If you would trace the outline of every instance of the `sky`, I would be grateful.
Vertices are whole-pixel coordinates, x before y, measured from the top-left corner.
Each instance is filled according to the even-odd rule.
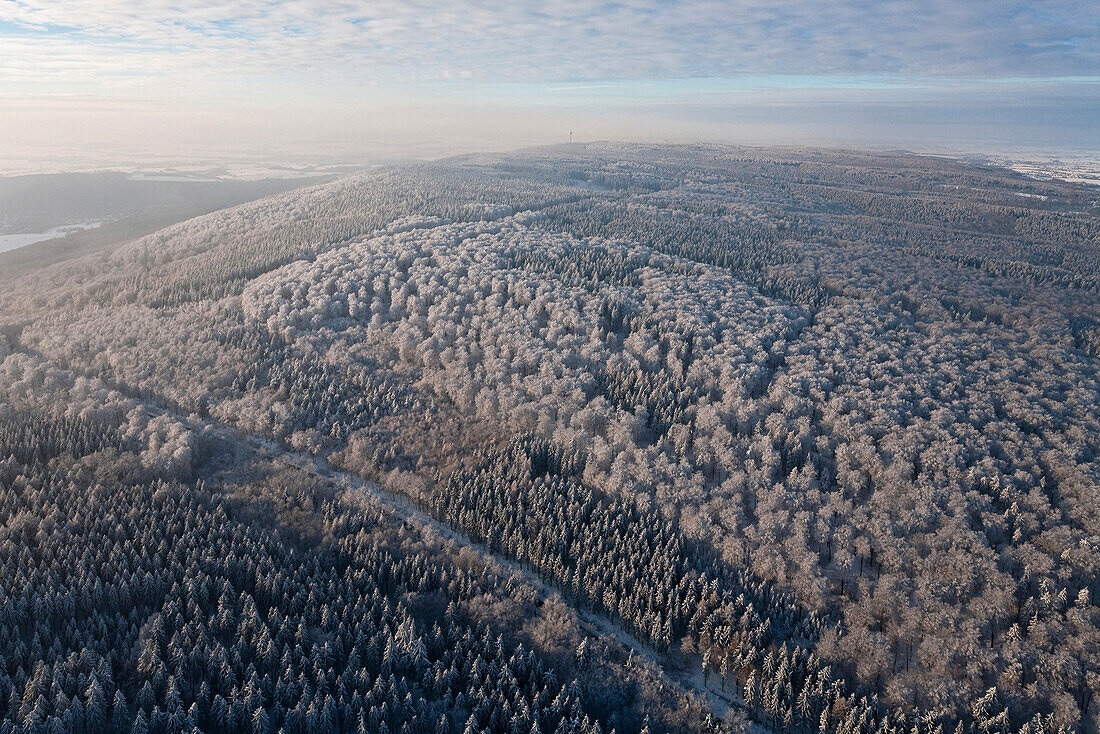
[[[795,0],[624,0],[617,2],[422,0],[359,2],[348,0],[162,0],[0,1],[0,167],[90,165],[94,162],[260,160],[348,162],[407,155],[427,156],[576,140],[595,139],[844,145],[983,153],[1017,149],[1068,151],[1100,149],[1100,3],[1095,0]]]

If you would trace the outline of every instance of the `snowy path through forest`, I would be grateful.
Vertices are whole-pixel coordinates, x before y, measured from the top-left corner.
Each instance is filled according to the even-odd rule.
[[[731,691],[725,691],[715,683],[715,675],[705,680],[699,659],[693,655],[687,668],[677,665],[665,655],[634,637],[620,625],[600,614],[572,606],[558,589],[546,583],[542,577],[503,555],[491,552],[488,548],[417,507],[408,496],[390,491],[373,482],[343,471],[333,469],[325,460],[306,453],[285,449],[273,440],[240,433],[224,426],[221,431],[243,439],[256,450],[270,459],[301,470],[382,505],[429,541],[441,538],[472,550],[485,561],[494,563],[519,575],[545,598],[555,598],[574,609],[585,632],[593,636],[609,636],[615,638],[625,649],[657,666],[665,682],[704,698],[715,718],[723,721],[732,709],[746,710],[743,702]]]
[[[373,482],[334,468],[325,460],[307,453],[287,449],[271,439],[241,432],[230,425],[208,420],[215,434],[223,440],[245,444],[265,458],[298,469],[347,492],[345,502],[356,496],[382,506],[429,542],[437,542],[441,539],[469,549],[486,562],[490,562],[518,574],[544,598],[554,598],[573,609],[585,633],[592,636],[614,638],[625,650],[653,664],[660,673],[664,684],[685,691],[703,699],[716,719],[723,720],[735,709],[747,712],[745,705],[733,691],[724,690],[714,675],[705,680],[698,656],[692,656],[687,666],[678,664],[654,648],[642,642],[607,617],[591,610],[579,609],[570,603],[557,588],[545,582],[539,575],[502,555],[491,552],[488,548],[422,510],[406,495],[390,491]],[[152,417],[166,415],[188,425],[192,422],[182,415],[144,403],[147,413]],[[758,732],[769,731],[754,721],[753,729]]]

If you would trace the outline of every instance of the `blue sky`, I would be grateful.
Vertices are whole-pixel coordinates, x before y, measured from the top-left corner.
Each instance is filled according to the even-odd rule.
[[[1042,139],[1056,145],[1059,125],[1067,128],[1066,146],[1079,146],[1090,139],[1087,121],[1100,100],[1100,4],[1092,0],[1048,0],[1041,2],[970,0],[667,1],[567,2],[244,0],[237,2],[0,0],[0,131],[13,146],[28,150],[85,150],[206,154],[257,147],[294,152],[405,148],[490,148],[560,139],[567,127],[583,138],[745,139],[750,142],[866,142],[914,147],[955,144],[958,149],[1033,140],[1038,124],[1046,124]],[[919,111],[907,126],[905,108],[936,110],[937,133],[921,132]],[[1020,110],[1020,116],[982,116],[982,109]],[[883,111],[883,123],[875,127],[876,108]]]

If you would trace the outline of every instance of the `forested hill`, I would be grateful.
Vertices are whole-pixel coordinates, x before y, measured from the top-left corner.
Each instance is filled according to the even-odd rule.
[[[1100,190],[932,157],[845,151],[592,143],[385,168],[274,196],[183,222],[113,250],[29,271],[0,292],[0,582],[0,731],[294,731],[453,732],[767,730],[832,734],[979,734],[1100,732]],[[261,437],[407,498],[467,540],[541,578],[569,607],[544,610],[521,588],[433,540],[403,541],[399,521],[363,510],[316,475],[275,482],[230,436]],[[614,629],[594,655],[576,628],[586,614]],[[667,676],[729,697],[730,707],[677,690]],[[644,647],[655,670],[620,652],[619,643]]]

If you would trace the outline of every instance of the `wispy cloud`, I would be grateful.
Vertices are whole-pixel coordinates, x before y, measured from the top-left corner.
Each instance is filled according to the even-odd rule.
[[[469,79],[482,82],[573,82],[776,74],[894,74],[908,76],[1055,76],[1096,74],[1100,68],[1100,7],[1093,1],[945,0],[841,0],[777,3],[767,0],[626,0],[618,2],[503,2],[388,0],[360,3],[343,0],[245,0],[229,3],[170,0],[93,0],[64,4],[51,0],[0,0],[0,81],[22,80],[32,68],[40,81],[97,82],[134,69],[180,78],[303,77],[329,81],[389,83]]]

